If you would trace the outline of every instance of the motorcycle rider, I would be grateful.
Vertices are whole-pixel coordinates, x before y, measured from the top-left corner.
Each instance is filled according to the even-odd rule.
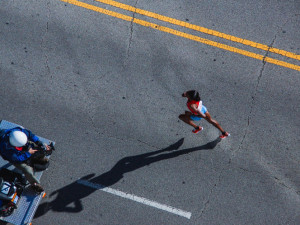
[[[17,128],[8,129],[1,132],[2,134],[0,138],[0,153],[3,159],[7,160],[11,163],[18,169],[22,171],[34,190],[38,193],[44,192],[44,188],[40,184],[39,180],[34,176],[34,170],[29,162],[33,162],[43,164],[48,163],[48,159],[44,156],[39,156],[35,157],[35,153],[39,150],[34,149],[37,146],[45,145],[46,149],[50,150],[49,146],[41,142],[38,137],[29,130],[19,127],[15,127]],[[29,145],[30,142],[33,145]],[[36,146],[32,148],[31,146]]]

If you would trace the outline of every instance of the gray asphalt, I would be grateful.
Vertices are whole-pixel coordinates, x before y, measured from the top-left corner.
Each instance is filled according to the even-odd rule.
[[[48,195],[41,203],[32,224],[235,224],[300,224],[300,129],[300,75],[299,71],[268,63],[149,28],[59,1],[32,0],[24,1],[0,1],[0,106],[0,118],[22,125],[39,135],[55,141],[57,150],[51,158],[51,167],[43,174],[42,183]],[[229,0],[225,1],[127,1],[122,3],[235,36],[300,54],[300,3],[296,1],[263,1],[250,2]],[[181,96],[182,91],[197,89],[201,94],[204,104],[212,116],[231,134],[230,138],[218,141],[219,131],[204,120],[199,123],[205,127],[201,134],[193,135],[191,127],[178,120],[178,115],[186,111],[185,100]],[[189,219],[76,183],[80,178],[189,212],[193,215]],[[277,59],[298,65],[299,61],[245,46],[135,14],[135,17]],[[85,0],[90,4],[132,16],[133,12],[128,12],[90,0]]]

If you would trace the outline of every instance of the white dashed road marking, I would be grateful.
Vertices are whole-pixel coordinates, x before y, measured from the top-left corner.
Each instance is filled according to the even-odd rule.
[[[121,197],[135,201],[152,207],[169,212],[186,218],[189,219],[191,218],[191,213],[180,209],[177,209],[173,207],[153,201],[149,200],[145,198],[136,196],[128,193],[122,192],[118,190],[106,187],[99,184],[94,183],[84,180],[78,180],[77,183],[96,189]]]

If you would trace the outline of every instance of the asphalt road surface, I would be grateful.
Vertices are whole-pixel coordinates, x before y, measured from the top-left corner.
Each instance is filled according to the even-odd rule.
[[[7,1],[1,0],[0,5],[0,118],[22,125],[38,135],[55,141],[57,150],[52,156],[50,168],[44,173],[41,181],[47,193],[36,213],[32,224],[126,224],[130,225],[151,224],[202,224],[273,224],[300,224],[300,40],[300,2],[291,0],[284,1],[266,0],[253,1],[233,0],[174,1],[132,0],[113,1],[71,0],[13,0]],[[182,92],[193,89],[198,90],[209,112],[232,136],[222,141],[218,140],[219,131],[204,120],[198,122],[205,129],[196,135],[191,132],[192,128],[178,119],[178,115],[187,110],[185,99],[181,97]]]

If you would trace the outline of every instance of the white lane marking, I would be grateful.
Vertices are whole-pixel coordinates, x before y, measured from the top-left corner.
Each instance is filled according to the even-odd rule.
[[[189,219],[191,218],[191,213],[186,211],[180,210],[182,209],[177,209],[173,207],[153,201],[149,200],[145,198],[136,196],[128,193],[122,192],[118,190],[106,187],[99,184],[94,183],[84,180],[78,180],[77,183],[93,188],[99,190],[112,194],[141,203],[149,206],[163,210]]]

